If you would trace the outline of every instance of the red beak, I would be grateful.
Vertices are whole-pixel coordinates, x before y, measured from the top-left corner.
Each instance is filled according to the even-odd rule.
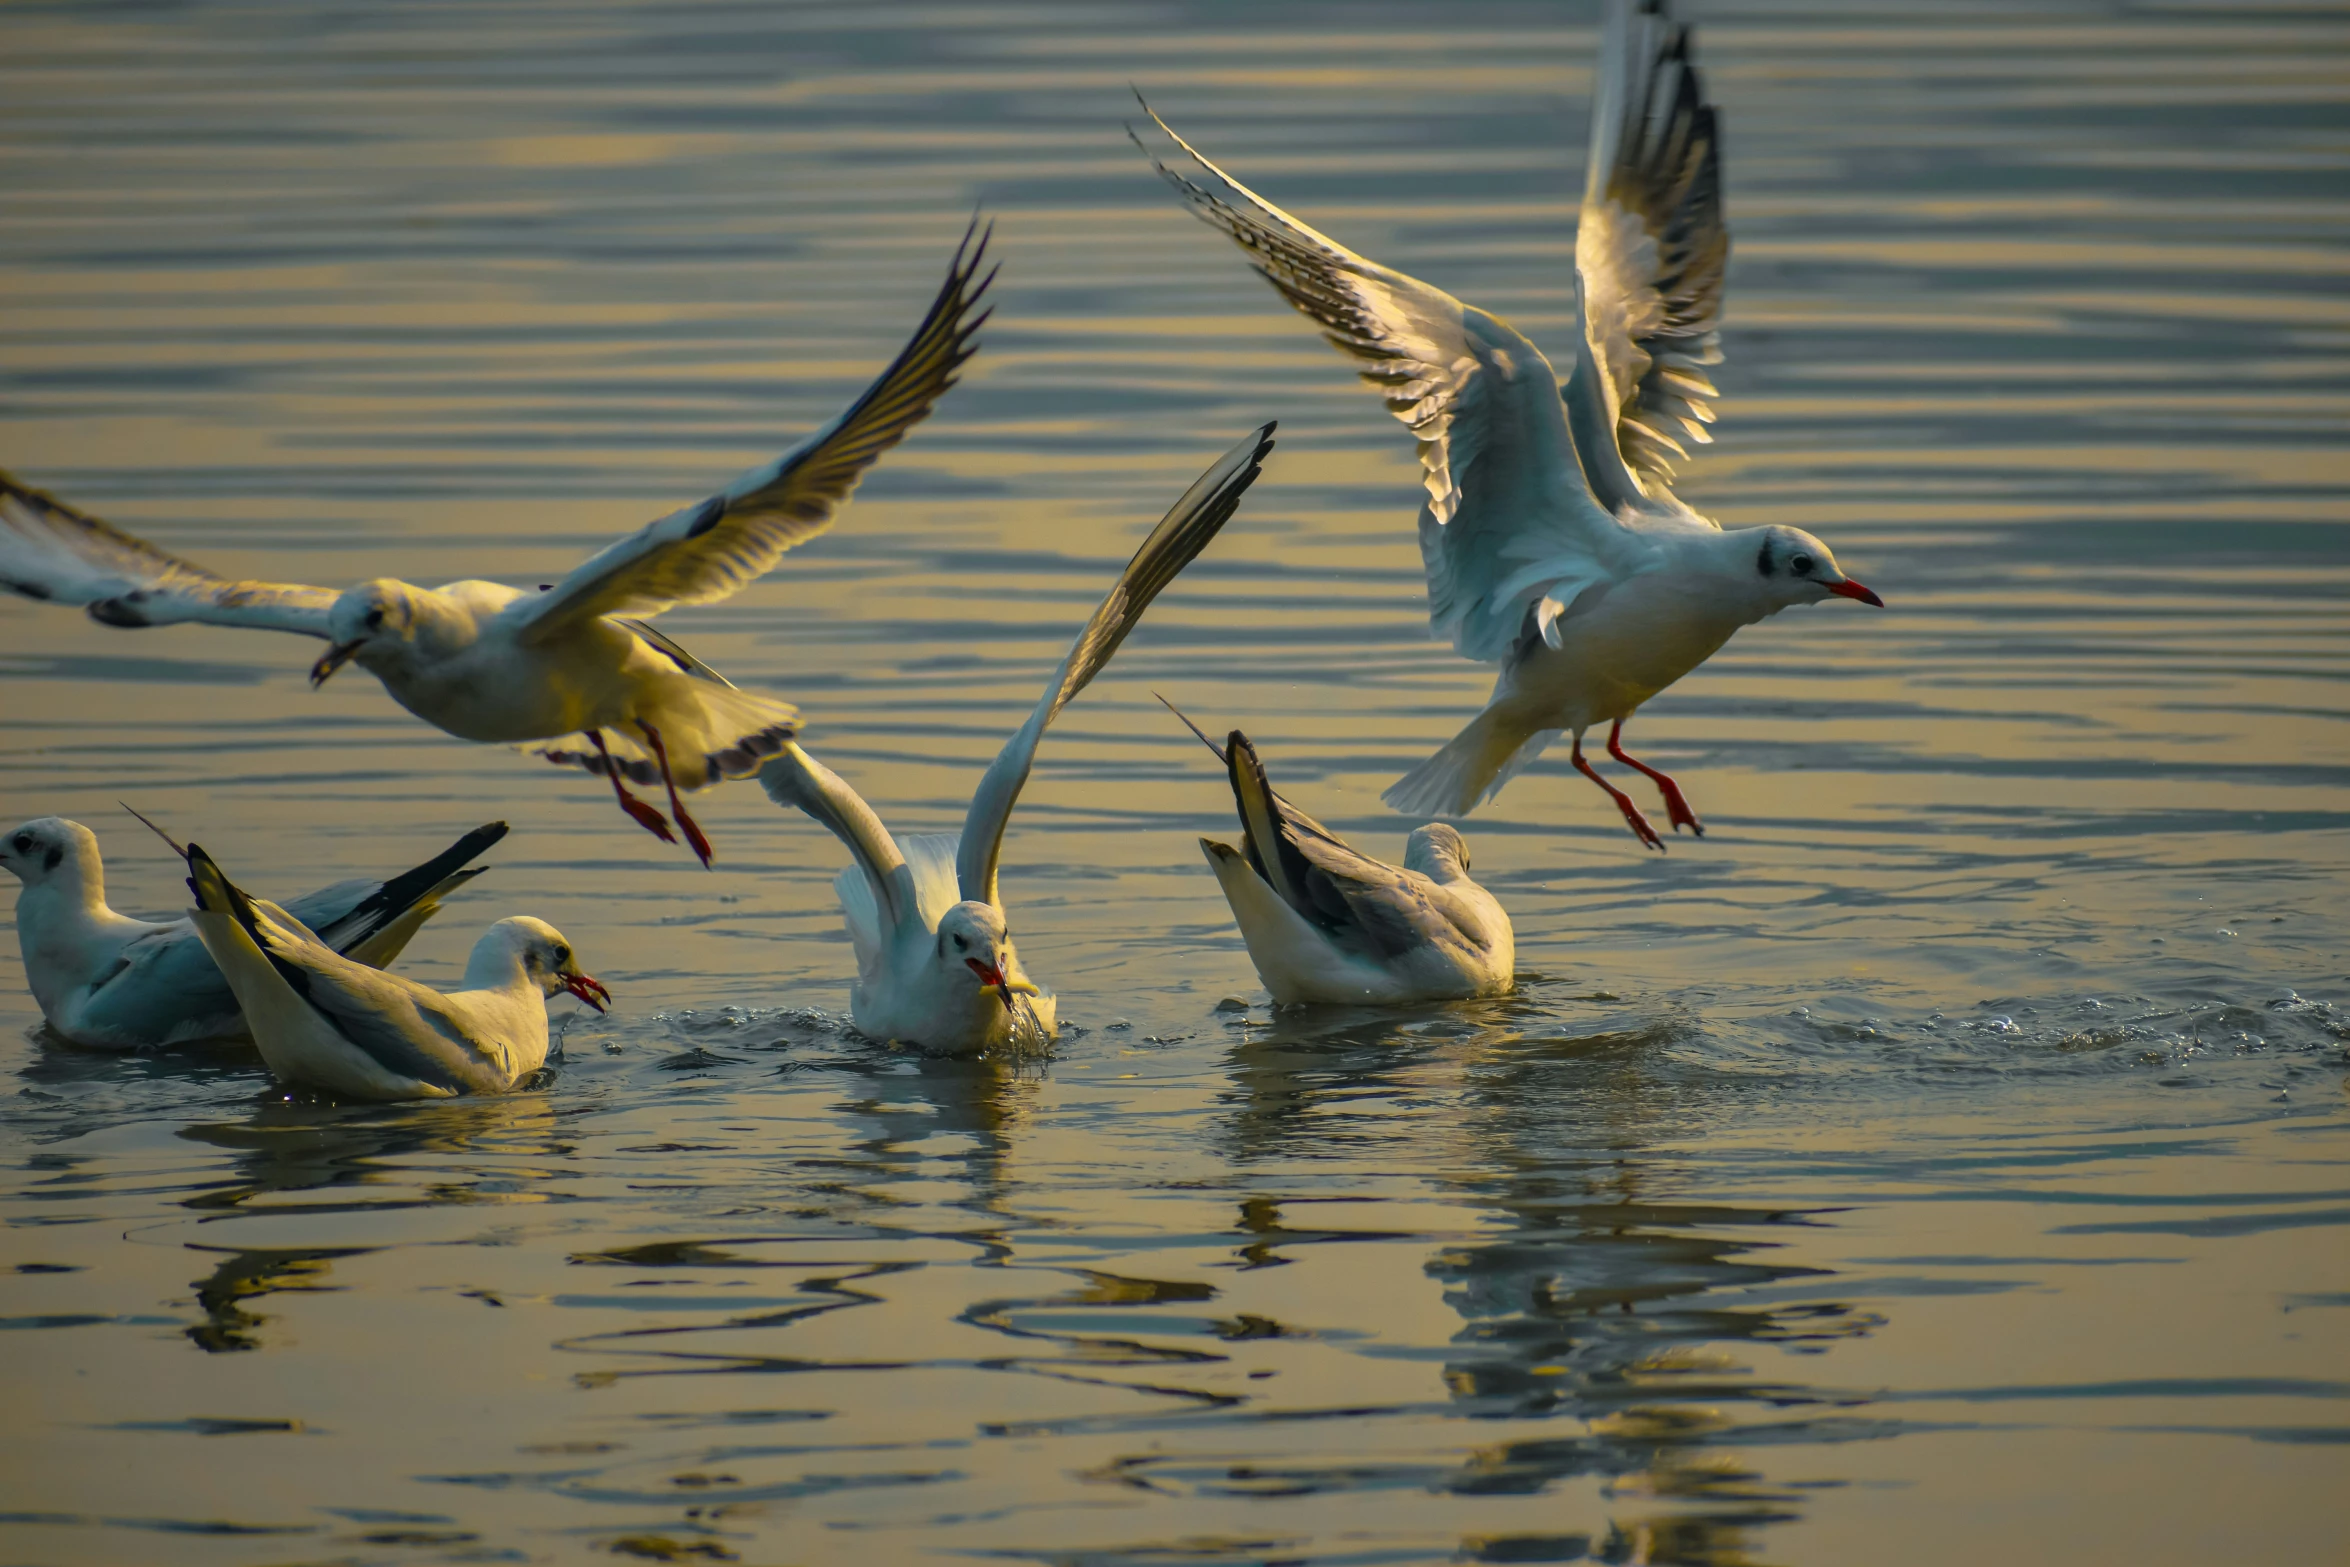
[[[985,986],[996,989],[1008,1001],[1009,994],[1008,983],[999,968],[975,958],[969,958],[965,961]]]
[[[608,1011],[610,995],[605,986],[597,980],[584,974],[561,975],[563,987],[576,997],[600,1013]]]
[[[1856,581],[1847,579],[1831,586],[1829,591],[1834,595],[1856,600],[1880,608],[1885,607],[1882,599],[1873,591]]]

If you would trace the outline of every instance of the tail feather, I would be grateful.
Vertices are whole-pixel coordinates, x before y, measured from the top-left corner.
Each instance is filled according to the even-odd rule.
[[[703,677],[665,690],[662,709],[644,715],[660,732],[677,789],[690,792],[727,780],[751,776],[798,735],[798,710],[791,705]],[[629,726],[603,730],[613,761],[626,781],[648,789],[661,785],[660,768],[642,735]],[[605,758],[575,735],[523,746],[524,751],[603,777],[607,770]]]
[[[1388,789],[1381,798],[1392,808],[1407,815],[1461,818],[1497,794],[1515,775],[1536,759],[1561,732],[1557,729],[1528,729],[1488,708],[1442,748]]]

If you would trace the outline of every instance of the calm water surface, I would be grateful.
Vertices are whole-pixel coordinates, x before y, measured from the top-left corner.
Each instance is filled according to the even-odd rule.
[[[446,983],[483,922],[527,910],[559,923],[622,1005],[574,1023],[543,1087],[493,1102],[363,1109],[284,1099],[245,1052],[110,1060],[49,1041],[14,975],[0,986],[0,1559],[10,1563],[727,1560],[776,1563],[2335,1561],[2350,1440],[2350,721],[2343,601],[2350,596],[2350,21],[2321,10],[2121,6],[1694,7],[1728,132],[1736,240],[1721,444],[1687,468],[1685,494],[1731,522],[1812,526],[1893,607],[1801,610],[1747,634],[1635,726],[1715,830],[1644,858],[1600,796],[1552,759],[1470,824],[1480,868],[1519,921],[1520,994],[1396,1015],[1271,1013],[1193,838],[1231,828],[1220,774],[1149,695],[1253,732],[1286,790],[1374,851],[1401,841],[1376,792],[1475,709],[1485,677],[1424,637],[1409,443],[1336,357],[1156,184],[1120,130],[1138,81],[1177,125],[1307,219],[1564,347],[1594,19],[1586,5],[632,5],[576,0],[328,8],[201,1],[0,12],[0,463],[216,567],[340,584],[377,574],[540,580],[829,417],[903,338],[975,204],[999,218],[999,312],[968,382],[868,483],[841,526],[735,600],[666,623],[737,680],[802,702],[813,747],[904,827],[943,829],[1132,544],[1204,461],[1269,416],[1284,444],[1238,519],[1049,739],[1005,860],[1025,955],[1077,1026],[1040,1065],[926,1065],[849,1035],[834,841],[739,785],[709,799],[716,873],[626,828],[594,782],[424,730],[357,675],[310,693],[290,639],[187,628],[135,635],[0,602],[0,817],[64,812],[103,834],[121,907],[182,908],[173,867],[113,803],[152,811],[265,891],[408,864],[491,816],[518,829],[408,963]]]

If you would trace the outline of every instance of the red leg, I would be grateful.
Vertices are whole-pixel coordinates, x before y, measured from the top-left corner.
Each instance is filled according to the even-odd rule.
[[[1676,782],[1670,776],[1628,755],[1620,746],[1620,734],[1623,720],[1619,719],[1612,725],[1608,743],[1608,753],[1615,759],[1637,770],[1657,784],[1664,800],[1671,825],[1676,832],[1685,824],[1700,838],[1704,835],[1704,829],[1687,802]]]
[[[697,824],[685,809],[677,789],[663,742],[657,730],[640,719],[636,724],[645,736],[659,766],[668,797],[671,812],[691,847],[707,870],[711,867],[713,858],[711,845]]]
[[[606,772],[621,807],[636,823],[667,844],[677,842],[668,822],[659,811],[631,795],[624,786],[618,764],[611,755],[600,730],[588,730],[587,736],[606,765]]]
[[[1666,846],[1647,819],[1628,796],[1608,783],[1587,761],[1582,753],[1580,736],[1576,735],[1573,743],[1571,759],[1574,767],[1606,792],[1616,804],[1633,832],[1647,846],[1666,853]]]

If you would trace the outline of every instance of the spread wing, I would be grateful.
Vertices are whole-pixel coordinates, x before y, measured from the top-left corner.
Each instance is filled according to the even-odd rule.
[[[1422,282],[1365,259],[1271,205],[1200,155],[1153,114],[1151,120],[1191,162],[1192,173],[1178,172],[1153,155],[1154,166],[1201,218],[1234,238],[1254,268],[1348,356],[1418,441],[1427,499],[1420,526],[1433,627],[1469,658],[1498,659],[1524,632],[1528,612],[1546,596],[1569,603],[1623,547],[1621,526],[1593,497],[1579,469],[1553,369],[1535,346],[1507,323]]]
[[[0,472],[0,586],[32,600],[84,606],[91,617],[107,625],[134,627],[190,622],[285,631],[326,638],[328,613],[339,594],[332,590],[300,585],[228,579],[160,549]]]
[[[998,899],[998,868],[1002,838],[1012,809],[1029,774],[1038,744],[1054,716],[1100,672],[1158,595],[1216,536],[1260,473],[1262,461],[1273,446],[1274,423],[1266,423],[1218,459],[1185,492],[1140,547],[1073,644],[1028,720],[1003,747],[983,778],[968,809],[957,852],[957,879],[963,899],[995,904]]]
[[[721,493],[649,524],[590,558],[547,592],[517,601],[511,611],[526,640],[579,620],[606,615],[653,615],[674,605],[720,601],[773,568],[789,549],[827,530],[867,469],[929,414],[977,349],[974,336],[990,312],[978,304],[995,273],[981,273],[989,237],[974,221],[922,323],[895,360],[850,408],[830,425],[777,459],[741,475]]]
[[[922,912],[907,857],[873,809],[847,783],[796,745],[787,741],[781,753],[764,764],[756,776],[762,787],[777,804],[795,807],[832,832],[852,854],[853,866],[836,884],[862,968],[893,931]]]
[[[1589,443],[1595,489],[1614,507],[1636,502],[1639,492],[1663,489],[1690,443],[1711,443],[1712,401],[1719,395],[1703,371],[1722,360],[1719,333],[1729,238],[1721,192],[1719,123],[1693,62],[1689,28],[1672,20],[1666,0],[1611,0],[1596,79],[1589,165],[1576,243],[1576,264],[1592,378],[1577,376],[1567,395],[1595,399],[1588,411],[1614,441]]]

